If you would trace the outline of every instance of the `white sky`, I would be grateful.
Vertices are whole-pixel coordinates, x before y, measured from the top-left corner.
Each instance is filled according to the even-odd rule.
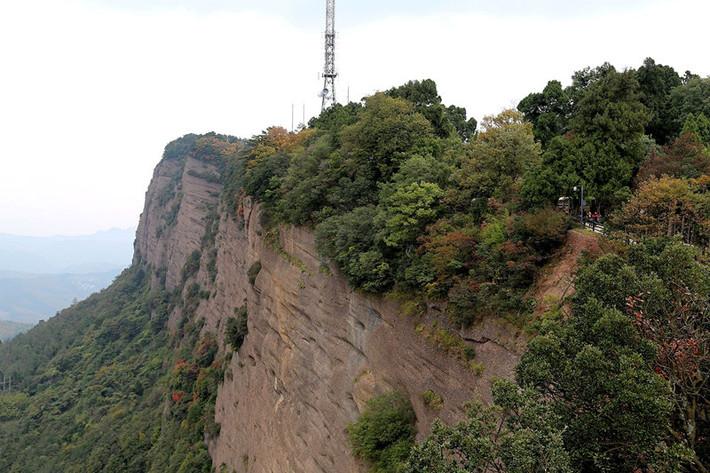
[[[186,133],[214,131],[248,137],[270,125],[290,126],[292,102],[297,104],[297,119],[305,102],[308,116],[318,112],[319,71],[322,67],[322,1],[300,1],[309,8],[284,8],[283,0],[261,8],[255,1],[215,2],[215,7],[198,8],[199,2],[158,1],[148,9],[136,1],[0,1],[0,233],[41,235],[91,233],[99,229],[136,226],[149,180],[167,142]],[[514,105],[529,92],[541,89],[550,78],[566,82],[574,70],[608,61],[620,68],[638,66],[647,55],[682,72],[688,69],[702,75],[710,74],[707,29],[710,7],[708,0],[635,1],[594,11],[592,2],[580,0],[577,14],[567,0],[564,15],[555,14],[553,0],[542,1],[539,12],[526,3],[525,9],[482,8],[482,2],[446,1],[447,8],[436,9],[435,2],[412,2],[421,8],[366,12],[378,2],[341,0],[345,11],[357,11],[357,19],[338,20],[339,98],[344,101],[348,84],[353,99],[414,79],[435,78],[445,102],[465,106],[476,119]]]

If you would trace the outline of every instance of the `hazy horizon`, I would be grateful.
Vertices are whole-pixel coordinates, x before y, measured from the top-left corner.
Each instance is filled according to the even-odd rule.
[[[25,236],[0,233],[0,320],[35,323],[39,320],[51,317],[58,311],[70,305],[73,300],[82,300],[90,294],[108,286],[121,271],[131,265],[135,230],[130,228],[101,231],[85,235]]]
[[[10,237],[33,238],[78,238],[96,236],[96,235],[114,232],[130,232],[135,233],[137,226],[124,227],[126,228],[116,227],[102,228],[97,230],[83,233],[46,234],[46,235],[21,234],[0,232],[0,237],[8,236]]]
[[[296,103],[297,121],[305,103],[307,118],[319,112],[319,98],[324,4],[321,0],[197,1],[32,0],[21,2],[4,2],[0,7],[0,58],[5,68],[0,80],[0,132],[4,170],[0,179],[0,233],[36,236],[90,234],[102,229],[135,227],[142,209],[145,191],[166,143],[185,134],[214,131],[246,138],[272,125],[291,126],[291,105]],[[464,106],[476,119],[514,105],[528,93],[542,89],[551,78],[567,83],[573,71],[608,61],[620,68],[638,67],[648,55],[682,73],[687,69],[704,76],[710,75],[710,57],[706,54],[705,21],[710,15],[710,4],[698,0],[601,2],[548,0],[536,2],[508,1],[379,2],[369,1],[354,3],[337,2],[339,98],[344,101],[349,86],[352,100],[412,79],[433,78],[445,102]]]
[[[86,235],[25,236],[0,233],[0,272],[10,272],[44,274],[58,274],[100,272],[115,269],[122,269],[130,265],[133,255],[134,229],[114,229]]]

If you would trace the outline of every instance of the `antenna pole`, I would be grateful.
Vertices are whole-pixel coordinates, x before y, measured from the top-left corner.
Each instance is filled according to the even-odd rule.
[[[336,103],[336,99],[335,80],[337,76],[335,68],[335,0],[326,0],[326,19],[325,42],[325,62],[323,75],[324,81],[323,89],[321,93],[322,99],[322,111]]]

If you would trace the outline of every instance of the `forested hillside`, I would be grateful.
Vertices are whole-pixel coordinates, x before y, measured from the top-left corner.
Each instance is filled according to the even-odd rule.
[[[314,232],[323,275],[335,278],[342,274],[354,289],[370,298],[395,300],[420,341],[450,355],[475,379],[487,368],[476,359],[477,346],[487,342],[462,335],[485,319],[502,319],[530,341],[513,378],[492,383],[492,404],[474,398],[459,423],[422,425],[412,404],[422,403],[433,413],[450,401],[434,390],[411,392],[408,386],[392,386],[388,392],[374,393],[347,429],[349,448],[367,470],[379,473],[498,472],[707,472],[710,467],[708,370],[710,366],[710,192],[710,80],[647,61],[638,69],[619,71],[609,64],[576,72],[568,88],[556,81],[522,99],[518,108],[476,121],[461,107],[444,105],[432,80],[414,81],[347,105],[334,105],[296,133],[273,127],[245,142],[214,134],[183,137],[167,147],[163,163],[184,170],[187,157],[217,171],[185,170],[183,177],[222,185],[219,207],[205,209],[204,237],[186,259],[174,288],[165,268],[150,266],[142,253],[114,285],[0,348],[0,371],[11,373],[21,382],[21,390],[0,396],[0,467],[5,471],[150,471],[229,471],[228,465],[212,465],[207,447],[221,432],[214,419],[219,385],[234,374],[224,366],[236,355],[239,364],[258,366],[254,358],[239,358],[239,351],[255,321],[239,294],[210,327],[196,310],[229,285],[219,277],[220,258],[230,251],[221,228],[248,226],[252,199],[258,200],[261,218],[258,238],[294,266],[305,266],[281,246],[281,232],[295,225]],[[554,301],[536,299],[535,285],[568,242],[569,231],[586,232],[578,223],[582,187],[587,211],[606,226],[594,252],[583,255],[570,295]],[[176,181],[155,198],[162,214],[152,216],[158,229],[146,247],[155,248],[162,237],[194,244],[185,234],[171,234],[187,199],[198,200]],[[263,295],[256,285],[262,266],[258,260],[244,271],[257,301]],[[288,392],[274,373],[264,373],[282,399],[265,410],[273,415]],[[246,454],[235,471],[263,471]],[[258,427],[228,419],[245,432]],[[301,415],[321,419],[311,408]],[[315,326],[313,336],[328,337]],[[549,310],[535,311],[543,301]]]
[[[221,376],[221,360],[215,361],[216,342],[207,338],[198,344],[199,326],[188,324],[181,335],[170,337],[164,327],[172,303],[162,291],[149,290],[146,271],[137,267],[125,271],[111,287],[74,306],[3,347],[2,367],[13,374],[21,389],[0,396],[0,467],[6,472],[73,472],[90,471],[117,472],[210,471],[210,463],[203,437],[203,430],[215,431],[209,406]],[[167,410],[166,397],[171,392],[190,392],[194,389],[201,394]]]

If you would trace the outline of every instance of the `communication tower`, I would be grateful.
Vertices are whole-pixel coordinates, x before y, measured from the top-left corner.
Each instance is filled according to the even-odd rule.
[[[321,94],[322,100],[322,111],[336,103],[336,98],[335,81],[337,74],[335,67],[335,0],[326,0],[326,19],[325,42],[325,60],[323,76],[324,84]]]

